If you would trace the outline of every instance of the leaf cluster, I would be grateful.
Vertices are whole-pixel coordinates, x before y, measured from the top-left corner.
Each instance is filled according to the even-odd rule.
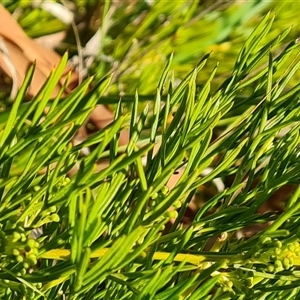
[[[271,29],[274,18],[268,14],[249,37],[240,51],[230,75],[215,89],[211,88],[218,65],[213,69],[202,86],[198,86],[197,79],[209,59],[209,55],[205,55],[191,72],[177,85],[170,73],[173,57],[171,56],[161,75],[151,107],[146,104],[139,113],[140,100],[137,92],[134,97],[130,114],[123,114],[123,103],[119,100],[114,122],[75,147],[70,142],[76,131],[84,122],[95,105],[108,102],[103,96],[109,85],[112,76],[103,77],[90,92],[87,88],[94,78],[88,78],[65,99],[60,99],[67,82],[56,99],[49,99],[67,61],[66,55],[40,92],[31,102],[24,102],[25,93],[34,71],[32,66],[14,103],[0,114],[0,248],[1,252],[0,291],[2,299],[162,299],[256,299],[297,299],[299,295],[299,186],[279,216],[272,213],[260,215],[255,212],[273,193],[286,184],[298,185],[300,172],[299,157],[299,84],[286,88],[299,67],[299,46],[296,41],[291,41],[282,49],[282,44],[289,32],[289,28],[264,45],[263,40]],[[198,188],[218,178],[224,178],[234,175],[233,183],[206,201],[189,225],[184,227],[181,221]],[[248,239],[237,239],[236,232],[248,226],[275,221],[266,229]],[[118,147],[118,135],[125,126],[130,127],[130,143],[124,148]],[[183,168],[184,172],[173,189],[166,189],[167,182],[176,171]],[[102,159],[109,159],[109,166],[97,173],[97,166]],[[81,156],[81,150],[86,147],[94,148],[89,156]],[[222,128],[222,134],[216,139],[212,139],[215,128]],[[73,177],[67,176],[71,169],[80,166]],[[150,128],[146,121],[150,113],[153,121]],[[159,140],[160,146],[157,152],[152,149]],[[149,133],[147,140],[142,136],[146,128]],[[262,68],[258,68],[263,60],[269,62]],[[204,171],[209,167],[213,168],[209,175]],[[173,205],[178,211],[169,211]],[[174,117],[169,121],[170,112]],[[148,161],[143,165],[144,156]]]

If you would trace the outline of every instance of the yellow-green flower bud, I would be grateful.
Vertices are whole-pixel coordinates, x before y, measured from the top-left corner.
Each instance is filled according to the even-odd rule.
[[[15,248],[15,249],[12,250],[12,252],[14,256],[18,256],[20,253],[20,251],[19,250]]]
[[[158,197],[158,193],[156,192],[155,192],[151,195],[151,199],[156,199]]]
[[[21,238],[21,234],[15,231],[14,231],[12,235],[13,239],[12,242],[14,243],[20,240]]]
[[[178,212],[176,211],[169,211],[168,214],[169,217],[172,218],[176,219],[178,216]]]
[[[282,261],[283,268],[286,270],[287,270],[291,267],[290,266],[289,260],[286,256]]]
[[[33,239],[29,239],[27,240],[27,244],[30,248],[34,248],[35,246],[35,240]]]
[[[288,245],[288,250],[292,252],[294,252],[296,249],[294,245],[294,243],[293,245],[292,243]]]
[[[166,186],[163,186],[161,190],[161,193],[165,196],[168,194],[169,190],[170,189]]]
[[[24,261],[24,257],[22,255],[18,255],[16,258],[16,261],[20,263]]]
[[[26,261],[27,260],[29,264],[34,265],[38,264],[37,263],[37,259],[35,255],[31,253],[32,254],[30,254],[26,257]]]
[[[282,246],[282,242],[278,240],[277,239],[274,243],[274,246],[278,248],[281,248]]]
[[[24,242],[28,239],[27,238],[25,234],[23,233],[21,233],[21,241]]]
[[[276,271],[280,271],[281,270],[283,266],[282,267],[282,262],[281,261],[277,259],[274,264],[275,268]]]
[[[290,266],[293,266],[294,264],[294,258],[292,257],[290,257],[288,258]]]
[[[176,209],[179,209],[182,205],[181,201],[179,200],[178,200],[173,203],[173,207]]]
[[[276,256],[277,254],[277,256],[281,254],[282,251],[281,248],[277,247],[279,248],[275,248],[274,251]]]
[[[275,269],[274,265],[270,264],[268,264],[267,268],[270,273],[273,273]]]

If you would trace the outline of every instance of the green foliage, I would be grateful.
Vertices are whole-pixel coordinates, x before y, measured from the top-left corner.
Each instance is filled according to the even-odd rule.
[[[72,146],[71,139],[95,106],[110,100],[103,96],[108,89],[113,76],[105,76],[88,92],[92,78],[87,79],[65,99],[48,99],[67,61],[66,55],[38,95],[30,102],[22,101],[34,70],[30,69],[15,101],[0,116],[0,251],[0,299],[251,299],[298,299],[300,255],[299,234],[299,186],[289,200],[283,213],[277,217],[271,213],[260,215],[255,212],[273,193],[286,184],[298,184],[300,171],[299,157],[300,85],[291,83],[299,68],[299,45],[289,38],[289,29],[272,37],[273,16],[267,14],[247,39],[236,58],[231,74],[215,79],[218,65],[208,71],[209,55],[205,55],[191,72],[178,84],[170,74],[173,65],[178,66],[185,62],[187,57],[171,55],[162,72],[159,65],[154,66],[162,75],[156,79],[157,92],[150,106],[142,104],[138,92],[133,99],[127,98],[133,109],[127,114],[117,112],[115,121],[109,126],[91,136],[80,145]],[[180,221],[198,187],[233,174],[234,182],[205,202],[192,222],[184,228]],[[236,232],[246,226],[274,221],[268,228],[247,239],[237,239]],[[118,134],[125,127],[130,127],[130,142],[125,149],[118,148],[116,141]],[[179,1],[171,6],[157,2],[164,9],[179,11],[180,18],[193,13],[197,6],[190,6],[182,11],[177,6],[183,3]],[[168,189],[166,185],[170,177],[184,165],[184,172],[173,189]],[[99,172],[95,172],[96,164],[103,158],[110,159],[110,166]],[[94,148],[89,156],[80,156],[80,150],[85,147]],[[152,35],[154,44],[170,34],[159,31],[161,36]],[[77,164],[80,170],[70,179],[67,174]],[[213,131],[221,128],[223,133],[216,139],[212,139]],[[246,16],[241,14],[241,20],[230,20],[229,27],[242,21]],[[175,220],[169,231],[164,229],[171,218]],[[153,148],[156,141],[161,142],[158,152],[154,153]],[[139,36],[141,29],[131,32],[127,33]],[[208,175],[203,174],[207,167],[213,168]],[[141,163],[144,156],[148,158],[146,166]],[[168,210],[172,205],[178,208],[177,212]],[[42,114],[46,107],[51,108],[47,115]],[[147,121],[149,115],[153,121],[150,127]],[[151,42],[145,53],[154,48]],[[148,23],[157,21],[152,15]],[[198,84],[200,74],[204,84]],[[147,86],[147,76],[141,80]],[[173,119],[169,121],[170,112],[174,114]]]

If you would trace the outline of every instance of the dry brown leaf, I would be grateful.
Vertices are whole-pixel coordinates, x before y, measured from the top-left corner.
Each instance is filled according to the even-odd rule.
[[[32,82],[28,91],[28,95],[32,97],[32,96],[36,95],[50,74],[51,71],[59,64],[61,57],[55,52],[37,43],[26,35],[22,28],[6,9],[0,4],[0,35],[4,40],[10,60],[16,71],[17,77],[17,86],[20,87],[26,75],[28,69],[31,64],[35,62],[36,64],[36,70],[33,77]],[[6,73],[7,76],[12,77],[12,74],[4,60],[4,54],[0,52],[0,67],[2,71]],[[65,81],[67,74],[73,69],[69,66],[67,66],[61,79],[61,84]],[[74,86],[78,79],[76,72],[73,72],[71,77],[70,86]],[[56,96],[61,86],[57,86],[53,93],[52,97]]]

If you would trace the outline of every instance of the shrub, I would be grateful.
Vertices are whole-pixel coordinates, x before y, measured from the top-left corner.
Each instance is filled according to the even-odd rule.
[[[88,92],[92,78],[87,79],[62,101],[49,99],[67,61],[66,55],[37,96],[30,102],[23,101],[34,70],[31,68],[13,104],[0,114],[0,167],[1,224],[0,239],[1,254],[0,287],[2,299],[136,299],[297,299],[299,292],[300,247],[299,242],[299,151],[299,84],[287,88],[299,65],[297,41],[290,41],[283,49],[282,44],[290,30],[285,30],[266,44],[262,43],[272,26],[273,16],[267,15],[249,37],[238,55],[231,73],[216,89],[211,89],[217,65],[202,86],[197,85],[197,77],[210,57],[206,54],[191,72],[177,85],[169,74],[172,64],[171,56],[157,84],[157,91],[151,107],[140,102],[138,92],[133,100],[131,112],[123,113],[121,100],[118,104],[113,123],[75,147],[70,141],[96,104],[108,103],[104,95],[112,76],[105,76]],[[234,180],[204,202],[186,226],[181,221],[200,186],[220,178],[226,180],[230,175]],[[289,184],[295,185],[294,192],[280,215],[270,212],[258,215],[257,211],[276,191]],[[268,224],[268,226],[249,237],[238,238],[237,232],[254,224]],[[118,147],[118,134],[127,125],[130,129],[130,141],[126,147]],[[184,171],[172,189],[165,186],[177,170]],[[103,158],[109,160],[109,166],[97,172],[96,168]],[[90,155],[82,156],[79,152],[86,147],[92,148]],[[70,178],[67,173],[79,163],[79,170]],[[217,138],[212,138],[216,128],[222,132]],[[50,110],[47,115],[42,114],[47,106]],[[155,143],[161,146],[153,151]],[[143,166],[143,157],[148,157]],[[144,138],[146,128],[149,134]]]

